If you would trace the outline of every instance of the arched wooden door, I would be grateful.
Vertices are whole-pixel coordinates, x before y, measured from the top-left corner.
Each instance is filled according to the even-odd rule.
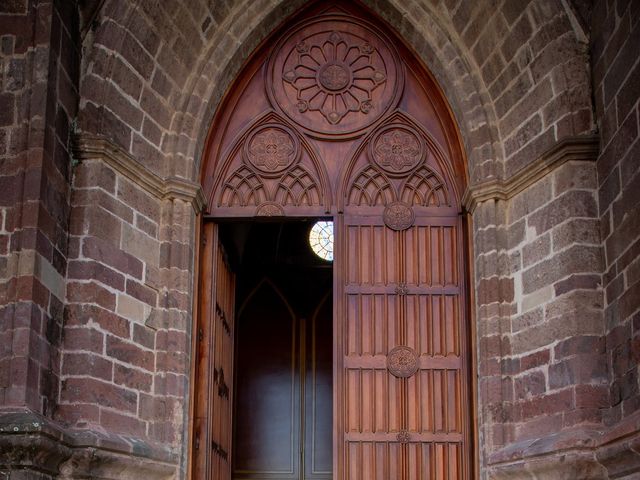
[[[464,237],[460,199],[466,180],[462,151],[456,126],[440,90],[428,72],[390,28],[356,2],[316,2],[286,22],[258,49],[233,85],[216,116],[208,138],[202,180],[209,205],[205,223],[228,218],[277,217],[334,217],[336,237],[334,269],[334,420],[333,476],[336,480],[403,479],[471,479],[471,410],[469,322],[466,310]],[[228,478],[211,472],[207,462],[211,452],[201,446],[209,424],[216,425],[215,412],[198,410],[211,392],[213,370],[196,370],[196,398],[206,398],[196,405],[194,432],[194,471],[202,478]],[[211,302],[200,298],[199,322],[206,321]]]

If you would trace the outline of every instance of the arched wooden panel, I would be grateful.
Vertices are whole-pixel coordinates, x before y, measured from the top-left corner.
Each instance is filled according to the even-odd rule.
[[[471,479],[469,344],[461,200],[466,183],[464,157],[455,122],[439,87],[421,63],[387,25],[354,1],[317,1],[286,21],[254,54],[227,95],[209,135],[202,177],[211,217],[289,216],[334,218],[336,243],[334,267],[333,342],[334,479]]]

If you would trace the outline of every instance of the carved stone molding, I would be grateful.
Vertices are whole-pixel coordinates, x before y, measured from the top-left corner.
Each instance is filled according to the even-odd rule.
[[[391,374],[399,378],[407,378],[413,376],[417,371],[419,367],[419,359],[417,353],[411,348],[407,346],[397,346],[390,351],[387,357],[387,368]]]
[[[479,203],[489,200],[507,200],[523,191],[568,161],[588,161],[592,162],[596,160],[599,152],[599,140],[597,135],[583,135],[563,139],[544,153],[540,157],[505,180],[493,180],[476,184],[468,187],[463,196],[462,202],[466,209],[472,213]]]
[[[161,177],[136,161],[134,157],[106,138],[93,135],[81,134],[76,136],[74,143],[74,156],[80,161],[99,160],[105,163],[118,173],[141,187],[153,196],[161,200],[181,200],[190,203],[196,213],[202,212],[206,202],[200,184],[178,177]]]

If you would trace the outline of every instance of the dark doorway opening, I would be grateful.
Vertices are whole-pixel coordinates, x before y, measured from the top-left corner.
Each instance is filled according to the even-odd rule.
[[[234,401],[232,466],[234,479],[311,480],[331,480],[333,439],[333,298],[333,264],[320,258],[311,250],[308,235],[315,221],[237,222],[221,225],[220,235],[236,272],[236,316]]]

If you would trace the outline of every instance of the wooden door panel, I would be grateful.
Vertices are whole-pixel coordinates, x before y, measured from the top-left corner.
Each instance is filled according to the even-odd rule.
[[[194,458],[192,463],[191,478],[204,479],[229,480],[231,473],[231,426],[232,420],[231,409],[233,394],[230,386],[233,375],[233,367],[235,279],[226,260],[224,250],[219,241],[219,228],[214,222],[207,222],[202,227],[201,264],[201,273],[199,289],[199,315],[194,334],[196,354],[194,400],[195,411],[193,433]]]
[[[390,230],[383,225],[348,225],[346,229],[346,237],[345,244],[349,252],[347,260],[347,285],[388,285],[398,281],[397,255],[399,245],[397,233]]]
[[[422,295],[408,294],[404,299],[406,307],[407,344],[422,355],[430,357],[459,357],[461,352],[460,339],[460,313],[457,295],[432,295],[426,294]]]
[[[452,225],[433,225],[417,226],[411,229],[403,235],[406,268],[405,273],[405,281],[407,285],[434,286],[447,286],[458,285],[458,276],[457,251],[458,233],[455,224],[458,218],[451,218]]]
[[[349,356],[361,356],[364,361],[371,356],[386,355],[390,348],[389,344],[396,344],[399,335],[398,324],[389,320],[397,317],[400,306],[397,295],[373,294],[363,293],[359,294],[347,294],[346,299],[347,306],[346,321],[346,331],[345,354]]]
[[[352,465],[380,465],[387,478],[442,480],[465,478],[462,448],[466,433],[463,414],[465,393],[463,372],[461,310],[458,254],[459,230],[457,217],[429,218],[426,223],[419,215],[412,227],[397,232],[382,224],[382,216],[366,216],[368,226],[360,215],[354,224],[349,224],[353,217],[348,213],[345,217],[343,244],[348,271],[343,286],[343,379],[345,470],[348,478],[360,478]],[[415,352],[417,372],[405,378],[397,378],[387,369],[388,355],[396,345],[409,347]],[[378,475],[378,470],[372,470],[372,478]]]

